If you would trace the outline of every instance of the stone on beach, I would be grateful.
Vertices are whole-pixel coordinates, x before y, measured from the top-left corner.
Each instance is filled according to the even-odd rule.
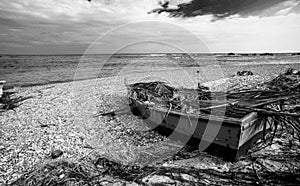
[[[55,159],[63,155],[63,151],[59,150],[55,150],[51,152],[51,158],[54,159]]]

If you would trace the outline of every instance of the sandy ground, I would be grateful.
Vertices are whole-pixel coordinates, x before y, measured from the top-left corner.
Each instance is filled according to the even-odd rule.
[[[64,152],[60,159],[66,159],[74,161],[97,154],[109,156],[114,159],[122,161],[126,163],[150,163],[152,159],[159,160],[169,155],[165,152],[158,152],[159,155],[152,156],[154,152],[150,150],[153,144],[157,145],[155,148],[169,145],[170,155],[182,147],[156,134],[148,131],[148,128],[139,120],[132,116],[122,117],[118,117],[114,120],[104,117],[93,118],[94,114],[104,111],[110,111],[126,105],[126,88],[123,81],[130,83],[145,80],[150,80],[153,75],[141,74],[136,75],[128,74],[128,76],[113,78],[107,78],[64,83],[49,85],[14,89],[16,92],[15,96],[32,96],[32,98],[24,101],[22,105],[15,109],[2,113],[0,117],[0,184],[9,183],[16,179],[31,167],[45,161],[51,160],[50,153],[54,150],[58,149]],[[228,170],[234,164],[207,156],[202,156],[183,162],[172,162],[173,166],[183,164],[197,166],[203,168],[214,168],[220,170]],[[251,82],[262,82],[267,77],[257,76],[252,77],[234,78],[229,82],[230,86],[241,84],[247,85]],[[184,81],[183,75],[178,75],[178,71],[171,71],[169,75],[167,72],[162,73],[168,80],[175,72],[178,79],[170,79],[174,82],[180,82],[178,86],[195,86],[197,77],[192,81],[188,80]]]

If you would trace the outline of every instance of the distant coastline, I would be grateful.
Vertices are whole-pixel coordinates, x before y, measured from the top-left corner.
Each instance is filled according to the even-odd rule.
[[[280,55],[300,55],[300,52],[248,52],[250,53],[244,52],[226,52],[208,53],[199,53],[193,52],[185,53],[177,52],[179,53],[173,52],[157,53],[153,52],[155,53],[117,53],[111,54],[107,53],[91,54],[0,54],[0,57],[5,56],[82,56],[105,55],[125,55],[123,56],[130,55],[149,55],[153,54],[155,55],[159,54],[163,55],[172,54],[185,54],[212,55],[227,55],[231,54],[238,55],[263,55],[267,54]]]

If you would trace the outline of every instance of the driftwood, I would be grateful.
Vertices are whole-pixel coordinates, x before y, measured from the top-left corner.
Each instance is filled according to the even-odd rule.
[[[246,172],[242,172],[237,170],[232,170],[223,172],[212,169],[204,169],[184,167],[152,166],[126,165],[116,161],[114,161],[104,157],[100,157],[92,162],[78,162],[78,163],[63,161],[50,162],[27,173],[11,184],[12,185],[26,185],[30,186],[49,185],[92,185],[115,184],[125,185],[134,182],[141,185],[151,185],[150,180],[159,177],[165,179],[160,181],[155,180],[157,185],[167,185],[164,180],[169,181],[176,185],[252,185],[299,185],[300,170],[295,170],[294,172],[276,171],[269,170],[259,161],[261,157],[253,157],[248,166],[252,167],[252,170]]]

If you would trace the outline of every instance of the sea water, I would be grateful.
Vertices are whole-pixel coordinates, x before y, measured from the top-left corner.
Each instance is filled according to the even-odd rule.
[[[200,69],[206,67],[209,69],[217,66],[221,69],[224,76],[231,76],[240,70],[251,70],[258,75],[268,75],[268,73],[280,73],[289,68],[293,68],[300,69],[300,56],[288,53],[268,55],[252,54],[237,54],[233,55],[221,54],[177,54],[135,54],[93,55],[6,55],[0,56],[0,80],[6,80],[6,86],[30,86],[72,81],[76,80],[103,77],[115,76],[121,73],[137,73],[147,71],[167,71],[171,68],[191,68]]]

